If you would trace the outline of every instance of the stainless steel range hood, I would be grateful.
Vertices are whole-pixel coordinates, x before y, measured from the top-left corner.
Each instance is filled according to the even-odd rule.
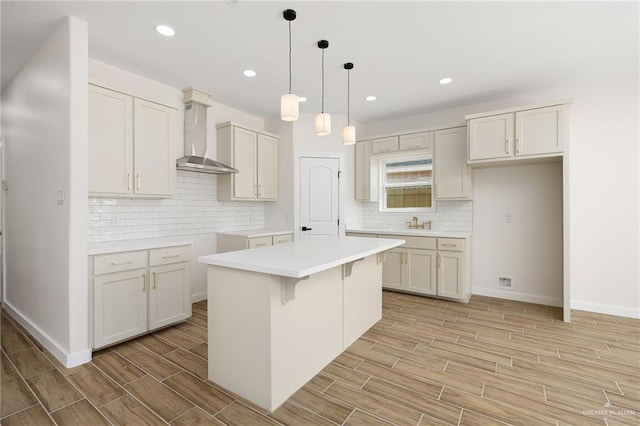
[[[219,174],[238,173],[237,169],[231,167],[207,157],[207,108],[210,106],[209,101],[209,94],[190,87],[183,90],[185,106],[184,156],[176,161],[177,170],[181,170],[195,172],[213,174]]]

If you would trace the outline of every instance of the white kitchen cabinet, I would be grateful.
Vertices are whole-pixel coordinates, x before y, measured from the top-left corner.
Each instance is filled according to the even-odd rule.
[[[175,196],[175,141],[177,137],[177,109],[144,100],[112,90],[89,84],[88,134],[89,144],[89,194],[95,196],[117,196],[159,198]]]
[[[217,125],[217,160],[239,170],[238,173],[218,175],[218,200],[253,200],[276,201],[278,197],[278,140],[276,136],[265,132],[253,130],[230,122]]]
[[[89,258],[90,281],[92,286],[91,297],[92,348],[98,349],[186,319],[191,316],[190,251],[190,246],[184,245],[146,250],[120,252],[96,255]]]
[[[557,156],[562,155],[568,138],[568,104],[520,108],[467,116],[469,130],[468,145],[468,160],[469,164],[507,161],[518,159],[531,159]]]
[[[93,347],[97,348],[106,346],[141,334],[147,331],[147,281],[148,277],[146,269],[136,269],[128,271],[108,274],[97,276],[93,279]]]
[[[399,144],[398,140],[398,136],[393,136],[391,137],[379,138],[371,140],[371,153],[374,154],[398,151]]]
[[[470,268],[470,256],[467,251],[468,240],[464,238],[438,238],[422,236],[387,234],[374,234],[349,232],[345,235],[359,237],[404,239],[406,244],[386,252],[382,270],[383,274],[382,286],[386,289],[463,301],[468,301],[468,291],[470,287],[467,272]]]
[[[399,150],[401,151],[405,150],[422,149],[432,150],[433,148],[434,132],[428,131],[429,132],[424,132],[401,135],[399,137]]]
[[[466,270],[465,241],[461,239],[438,238],[437,283],[437,292],[438,296],[456,299],[463,299],[467,297],[466,290]]]
[[[467,200],[472,198],[472,190],[471,171],[466,159],[467,130],[466,127],[458,127],[449,129],[439,130],[435,132],[435,156],[434,163],[435,185],[435,195],[436,199]]]
[[[261,230],[251,230],[247,231],[234,231],[226,233],[217,233],[217,252],[220,253],[231,251],[258,248],[287,243],[293,241],[293,232]]]
[[[358,141],[355,145],[355,199],[361,201],[369,201],[371,198],[371,168],[370,164],[371,152],[371,141]]]
[[[398,248],[388,251],[383,266],[383,287],[428,295],[436,295],[436,239],[428,237],[410,237],[398,235],[378,235],[382,238],[392,238],[403,239],[407,242]]]

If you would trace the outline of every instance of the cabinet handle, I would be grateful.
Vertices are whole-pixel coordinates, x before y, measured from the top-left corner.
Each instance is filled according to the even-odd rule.
[[[435,184],[434,187],[435,194],[434,194],[437,198],[438,194],[438,184]]]
[[[405,260],[405,264],[407,264],[408,265],[410,261],[410,254],[407,250],[405,253],[406,256]]]
[[[146,290],[146,273],[144,273],[142,274],[143,280],[143,286],[142,291],[145,292]]]
[[[441,266],[441,255],[438,254],[437,257],[437,267],[440,268]]]
[[[152,289],[156,290],[156,272],[153,272],[152,274],[152,278],[153,282]]]
[[[123,265],[132,263],[131,259],[126,261],[120,262],[116,262],[114,261],[110,262],[110,265],[115,266],[119,265]]]
[[[520,138],[517,138],[516,141],[516,152],[517,154],[520,153],[521,147]]]
[[[412,145],[414,146],[409,146],[408,149],[416,149],[421,147],[418,145]]]
[[[258,184],[258,197],[262,196],[261,195],[261,184]]]
[[[378,152],[389,152],[392,150],[389,148],[385,149],[383,149]]]
[[[455,247],[456,245],[457,244],[449,243],[443,243],[442,246],[445,247]]]
[[[510,152],[509,147],[509,142],[508,138],[505,142],[505,149],[507,154],[511,153]]]
[[[140,174],[136,174],[136,190],[139,191],[140,189],[140,183],[141,179]]]
[[[180,256],[179,252],[178,254],[167,255],[163,255],[162,258],[165,259],[173,258],[178,257]]]
[[[130,191],[131,189],[131,175],[129,172],[127,175],[127,190]]]

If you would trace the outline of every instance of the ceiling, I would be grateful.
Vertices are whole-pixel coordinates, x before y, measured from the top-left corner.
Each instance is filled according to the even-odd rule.
[[[214,101],[263,117],[279,115],[279,97],[288,91],[288,29],[281,11],[293,7],[299,16],[292,24],[293,92],[310,99],[300,107],[301,113],[319,113],[321,92],[321,53],[316,44],[321,38],[331,42],[325,53],[325,112],[346,114],[346,73],[343,62],[353,62],[356,66],[351,72],[351,115],[362,123],[419,113],[586,81],[638,74],[638,2],[490,2],[310,2],[306,1],[286,2],[229,0],[210,2],[79,2],[2,2],[2,86],[10,80],[37,48],[66,16],[74,16],[88,23],[90,57],[181,89],[190,85],[210,93]],[[171,25],[177,33],[172,39],[161,36],[154,29],[157,24]],[[244,69],[256,70],[257,76],[251,79],[242,75]],[[445,86],[437,83],[443,77],[452,77],[454,82]],[[364,101],[366,95],[378,96],[375,102]]]

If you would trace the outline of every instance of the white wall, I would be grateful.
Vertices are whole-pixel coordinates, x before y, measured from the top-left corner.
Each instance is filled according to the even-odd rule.
[[[300,158],[304,156],[326,156],[339,157],[341,170],[340,207],[341,230],[343,234],[345,223],[360,223],[362,216],[360,203],[355,201],[355,153],[354,146],[345,146],[342,141],[342,129],[346,124],[346,116],[332,114],[332,131],[330,135],[321,137],[315,134],[315,114],[300,114],[299,120],[291,123],[282,122],[279,118],[272,118],[267,120],[266,125],[269,130],[280,135],[280,158],[281,168],[279,201],[266,206],[265,218],[267,226],[293,228],[297,239],[299,237],[300,219],[300,209],[299,200]],[[356,126],[356,131],[362,128],[362,124],[352,121],[352,125]]]
[[[44,43],[4,90],[2,118],[6,141],[6,177],[10,189],[6,192],[6,246],[7,280],[4,292],[4,304],[28,330],[65,365],[77,365],[90,359],[88,335],[87,240],[86,228],[87,218],[87,146],[87,63],[88,35],[86,23],[70,17]],[[65,200],[58,201],[63,191]]]
[[[213,175],[180,171],[177,176],[175,199],[144,200],[140,199],[89,198],[89,241],[98,248],[101,243],[130,239],[181,236],[193,241],[192,249],[191,278],[193,300],[206,299],[206,267],[196,261],[198,256],[216,253],[216,232],[246,229],[255,229],[264,227],[264,202],[217,202],[217,177]],[[89,78],[90,82],[152,101],[178,108],[179,127],[184,128],[184,109],[182,88],[175,88],[98,61],[89,59]],[[228,121],[234,121],[258,129],[264,129],[264,119],[243,112],[212,101],[207,111],[207,156],[216,159],[216,124]],[[182,131],[176,145],[176,158],[182,157],[184,152]],[[215,99],[215,94],[210,98]]]
[[[562,163],[549,164],[473,169],[474,188],[473,275],[473,294],[520,300],[562,307],[563,284]],[[498,289],[498,277],[512,278],[512,289]],[[507,214],[511,219],[511,223],[507,223]]]
[[[569,193],[569,267],[571,308],[635,317],[640,317],[639,222],[640,215],[639,200],[639,108],[638,104],[639,78],[637,73],[625,78],[587,83],[573,87],[567,86],[435,112],[410,117],[367,124],[363,137],[403,130],[446,124],[462,123],[464,115],[541,102],[571,101],[570,122],[570,145],[567,149]],[[474,192],[483,188],[474,183]],[[483,256],[479,251],[473,256]]]

